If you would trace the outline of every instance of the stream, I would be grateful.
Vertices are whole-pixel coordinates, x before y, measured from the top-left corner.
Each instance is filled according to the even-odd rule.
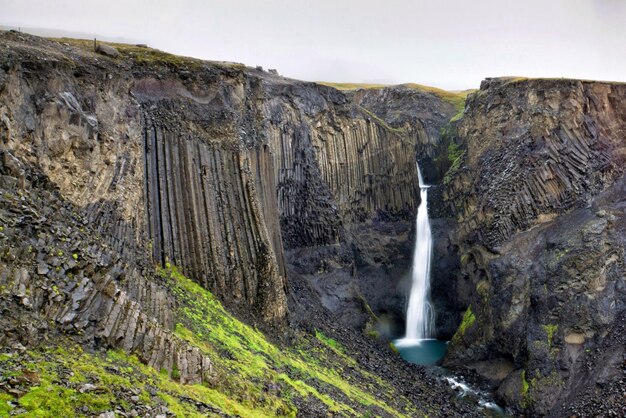
[[[428,372],[447,384],[456,392],[458,397],[476,402],[476,406],[479,410],[484,411],[485,415],[489,417],[508,417],[504,409],[495,402],[492,395],[489,391],[478,389],[472,386],[461,377],[449,370],[437,365],[446,353],[448,342],[434,339],[417,340],[410,344],[405,338],[394,341],[394,344],[403,359],[411,363],[426,366]]]

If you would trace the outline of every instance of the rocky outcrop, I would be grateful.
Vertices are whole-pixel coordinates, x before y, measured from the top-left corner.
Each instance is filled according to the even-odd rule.
[[[624,344],[607,338],[626,308],[625,225],[624,198],[626,142],[626,84],[563,80],[487,79],[477,93],[470,97],[456,139],[466,150],[460,162],[448,172],[447,202],[456,215],[458,224],[455,240],[461,252],[462,274],[456,285],[456,297],[469,311],[452,341],[445,364],[471,367],[493,381],[500,396],[516,408],[536,414],[550,414],[553,408],[573,402],[578,394],[623,381]],[[614,413],[623,413],[623,403]]]
[[[2,70],[3,95],[0,114],[6,126],[5,161],[37,165],[69,201],[78,206],[112,246],[123,253],[142,245],[151,247],[155,263],[172,263],[243,314],[251,307],[266,321],[280,322],[287,314],[287,275],[307,281],[328,309],[342,314],[350,324],[361,326],[367,318],[363,304],[370,304],[376,314],[391,312],[396,319],[403,316],[404,298],[401,282],[410,266],[417,183],[414,161],[417,155],[433,160],[441,145],[440,128],[457,111],[454,104],[432,92],[411,85],[344,92],[326,86],[296,81],[237,65],[181,59],[144,48],[118,46],[119,58],[102,57],[86,49],[6,32]]]
[[[177,379],[183,383],[200,383],[212,377],[212,361],[195,347],[173,335],[174,324],[172,299],[165,288],[152,277],[145,277],[146,272],[136,267],[132,267],[91,230],[86,219],[77,214],[71,204],[61,201],[55,193],[38,187],[35,193],[27,189],[15,189],[16,182],[6,175],[3,178],[0,212],[1,221],[0,244],[3,250],[0,262],[0,306],[3,334],[0,340],[0,346],[6,347],[14,345],[33,346],[61,335],[73,337],[88,347],[99,346],[120,348],[136,354],[142,361],[158,370],[177,371]]]

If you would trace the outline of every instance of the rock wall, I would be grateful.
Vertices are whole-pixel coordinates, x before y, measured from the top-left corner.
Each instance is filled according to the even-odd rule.
[[[268,320],[283,318],[286,313],[285,290],[285,267],[282,262],[282,248],[279,231],[269,229],[277,227],[274,199],[258,191],[257,185],[267,182],[268,190],[274,189],[272,176],[265,178],[260,177],[271,169],[272,160],[267,153],[256,148],[246,149],[231,137],[238,132],[232,121],[218,119],[209,130],[201,131],[194,126],[199,120],[187,121],[186,115],[173,110],[181,105],[177,99],[166,100],[153,100],[144,90],[144,81],[135,82],[135,91],[144,109],[145,183],[149,235],[156,259],[163,265],[169,262],[181,267],[183,271],[223,300],[255,307]],[[208,112],[221,110],[198,106],[197,113],[206,119]],[[183,107],[187,113],[194,104],[186,103]],[[160,94],[168,87],[161,86],[157,88]],[[269,164],[269,168],[261,169],[264,164]],[[227,136],[221,141],[220,134]]]
[[[378,315],[390,315],[390,323],[397,326],[395,333],[401,332],[413,243],[414,221],[418,200],[415,160],[418,156],[434,158],[441,141],[439,130],[455,112],[454,106],[434,94],[417,90],[408,86],[340,92],[330,87],[283,81],[265,77],[267,128],[270,150],[275,158],[276,182],[278,189],[278,209],[290,280],[309,287],[326,308],[332,311],[343,323],[360,328],[370,319],[369,310]],[[386,105],[392,106],[395,100],[403,104],[392,112],[382,112]]]
[[[466,149],[462,161],[449,173],[446,200],[456,215],[458,224],[455,240],[461,251],[462,273],[456,284],[456,298],[470,310],[453,339],[445,364],[472,368],[490,379],[497,387],[501,397],[517,408],[535,414],[550,414],[554,407],[572,402],[577,393],[608,385],[619,385],[624,352],[622,343],[614,340],[610,345],[605,339],[626,307],[624,182],[626,147],[626,90],[625,84],[561,80],[487,79],[477,93],[469,97],[464,117],[458,126],[458,140]],[[595,351],[601,345],[603,349],[601,357]]]
[[[183,84],[179,72],[157,63],[148,69],[133,60],[114,61],[85,51],[33,38],[47,47],[46,52],[12,39],[23,35],[5,34],[11,50],[3,59],[2,119],[7,128],[4,149],[4,162],[35,166],[58,187],[63,197],[79,207],[90,222],[118,251],[132,253],[133,248],[150,246],[155,262],[177,264],[188,275],[211,290],[223,300],[245,311],[251,306],[267,321],[281,321],[286,315],[286,273],[276,211],[276,200],[268,190],[273,190],[271,159],[266,147],[256,141],[256,135],[245,135],[247,113],[244,109],[246,81],[241,68],[214,65],[198,69]]]
[[[439,129],[455,111],[455,106],[435,94],[406,86],[353,92],[288,79],[240,65],[183,59],[140,47],[128,47],[115,59],[91,52],[89,43],[60,43],[22,34],[3,32],[0,68],[0,113],[3,171],[25,188],[46,180],[115,252],[139,270],[151,265],[171,263],[215,294],[233,310],[253,321],[280,324],[288,316],[289,279],[312,288],[318,299],[346,323],[361,327],[369,317],[370,306],[375,314],[390,312],[397,318],[403,317],[404,293],[401,284],[410,268],[414,216],[417,205],[416,154],[433,158],[440,141]],[[403,105],[388,113],[382,111],[397,97]]]

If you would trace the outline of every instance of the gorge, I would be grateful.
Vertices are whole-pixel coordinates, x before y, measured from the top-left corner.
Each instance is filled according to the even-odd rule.
[[[484,416],[484,411],[422,367],[403,362],[388,342],[400,337],[450,340],[443,365],[490,389],[511,415],[546,416],[619,415],[625,413],[626,225],[626,84],[562,79],[487,78],[477,91],[456,94],[417,85],[379,87],[331,85],[298,81],[237,63],[211,62],[175,56],[142,46],[116,45],[116,58],[95,52],[91,41],[41,38],[22,33],[0,32],[0,370],[0,416],[112,416],[362,416]],[[412,269],[422,279],[431,275],[432,310],[424,302],[418,312],[426,326],[432,314],[435,327],[410,326],[405,314]]]

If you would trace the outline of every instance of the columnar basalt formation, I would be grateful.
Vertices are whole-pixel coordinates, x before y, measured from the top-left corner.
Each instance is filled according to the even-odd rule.
[[[397,287],[404,270],[408,272],[412,221],[416,208],[417,177],[415,170],[416,153],[432,153],[440,139],[436,124],[442,125],[455,111],[454,105],[432,93],[406,86],[365,92],[341,92],[331,87],[286,79],[237,64],[211,63],[175,57],[133,46],[115,58],[99,56],[86,45],[65,44],[14,33],[3,33],[0,73],[0,111],[3,171],[12,187],[56,189],[58,202],[65,201],[89,230],[80,233],[100,236],[114,258],[119,257],[128,273],[117,278],[113,301],[99,295],[110,285],[88,276],[94,296],[85,296],[91,301],[103,298],[100,325],[109,331],[87,333],[92,338],[139,353],[148,361],[152,351],[115,334],[116,330],[141,328],[141,318],[153,318],[166,333],[175,325],[165,315],[167,306],[157,313],[148,308],[163,296],[145,296],[152,285],[145,272],[153,265],[174,265],[243,316],[280,326],[287,315],[288,274],[296,281],[303,276],[325,306],[342,312],[346,323],[363,326],[369,301],[377,313],[391,306],[400,314],[403,295]],[[408,106],[382,118],[375,114],[397,95]],[[73,318],[92,315],[82,299],[74,302]],[[39,304],[35,311],[59,319]],[[20,289],[19,281],[6,284],[12,289]],[[7,265],[7,277],[18,274]],[[54,312],[68,311],[61,304]],[[23,279],[37,287],[41,282]]]
[[[291,283],[303,279],[327,308],[337,314],[342,322],[361,328],[368,319],[368,304],[376,314],[389,313],[396,320],[403,317],[405,291],[401,283],[408,277],[418,190],[415,161],[417,156],[435,158],[441,142],[439,130],[457,110],[454,105],[434,94],[409,86],[401,86],[379,89],[365,89],[343,93],[325,86],[288,83],[265,76],[266,95],[271,98],[264,106],[267,117],[270,149],[274,156],[278,191],[278,208]],[[394,111],[381,111],[387,106]]]
[[[506,403],[532,414],[574,414],[601,393],[609,405],[623,405],[623,374],[625,289],[626,88],[624,84],[563,80],[490,79],[468,100],[463,118],[446,126],[462,105],[459,97],[412,85],[340,91],[329,86],[291,80],[233,63],[213,63],[173,56],[143,47],[120,46],[117,58],[95,53],[90,42],[48,40],[4,31],[0,36],[0,299],[1,345],[31,345],[63,336],[90,348],[121,348],[157,369],[166,369],[184,383],[214,381],[213,363],[198,344],[183,340],[176,331],[182,309],[168,278],[155,272],[175,267],[221,300],[232,311],[254,324],[280,332],[305,320],[319,300],[332,320],[361,329],[371,318],[403,317],[404,299],[402,284],[410,269],[418,191],[416,158],[429,184],[434,241],[433,294],[446,336],[466,309],[463,322],[452,339],[446,365],[471,367],[490,380]]]
[[[624,403],[610,388],[618,387],[623,380],[624,340],[611,337],[626,306],[626,244],[626,217],[624,211],[626,156],[626,84],[561,80],[487,79],[477,93],[469,97],[464,117],[459,124],[457,141],[465,146],[466,153],[448,175],[447,202],[456,214],[458,223],[456,241],[460,248],[463,276],[456,282],[457,298],[468,308],[463,324],[453,339],[446,361],[448,365],[467,365],[492,380],[507,403],[535,414],[574,413],[577,396],[599,390],[605,391],[607,410]]]

